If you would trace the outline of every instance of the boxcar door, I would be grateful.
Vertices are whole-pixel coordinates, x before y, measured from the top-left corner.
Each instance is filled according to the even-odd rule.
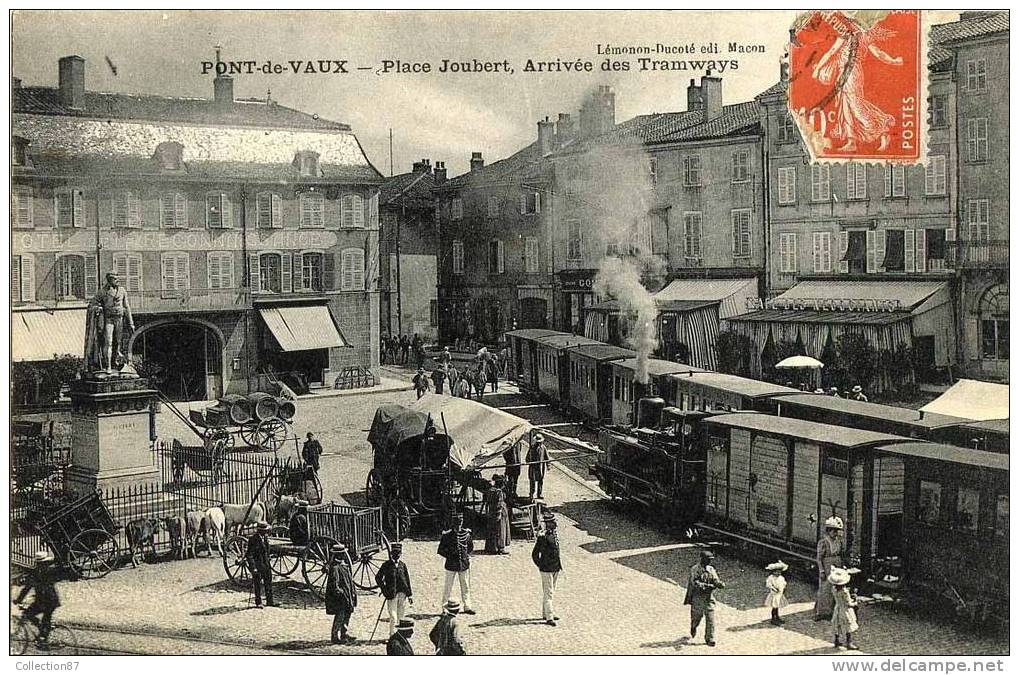
[[[824,520],[834,515],[840,517],[845,524],[847,541],[851,538],[854,528],[848,517],[848,504],[849,492],[848,453],[844,450],[824,448],[822,454],[818,521],[823,524]]]
[[[796,541],[812,547],[816,542],[819,534],[818,517],[818,488],[820,465],[820,447],[814,443],[803,441],[796,441],[794,451],[793,483],[792,498],[792,538]]]
[[[784,538],[787,534],[788,502],[788,461],[789,449],[783,438],[758,433],[753,440],[750,471],[751,499],[751,522],[756,528]]]
[[[713,516],[718,519],[723,519],[728,516],[729,450],[729,443],[728,434],[708,435],[707,442],[706,489],[705,510],[706,515]]]

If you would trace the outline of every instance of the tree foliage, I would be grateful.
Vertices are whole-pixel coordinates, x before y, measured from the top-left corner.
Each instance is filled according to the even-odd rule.
[[[53,403],[59,398],[62,386],[68,384],[77,377],[83,366],[83,361],[81,357],[66,354],[57,356],[52,361],[36,362],[14,362],[12,370],[12,384],[14,403],[24,405]]]

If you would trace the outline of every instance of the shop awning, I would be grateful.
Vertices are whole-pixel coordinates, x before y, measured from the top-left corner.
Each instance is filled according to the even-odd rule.
[[[947,281],[884,280],[878,281],[838,280],[827,279],[802,281],[776,298],[776,302],[793,301],[801,301],[812,306],[814,300],[840,302],[857,301],[898,302],[898,310],[911,311],[924,311],[928,308],[920,306],[938,292],[947,289]]]
[[[70,309],[49,309],[14,311],[12,317],[11,346],[14,361],[46,361],[53,360],[55,356],[72,355],[80,357],[84,352],[85,331],[87,310],[83,307]]]
[[[680,301],[719,302],[719,319],[725,319],[745,312],[747,305],[746,298],[758,298],[756,278],[740,278],[736,279],[675,279],[654,296],[659,305]]]
[[[341,334],[328,307],[324,305],[282,306],[262,308],[257,310],[283,352],[287,352],[351,346]]]
[[[1009,418],[1009,386],[1005,385],[965,379],[961,379],[939,397],[921,408],[924,412],[964,417],[974,420],[1000,420]]]

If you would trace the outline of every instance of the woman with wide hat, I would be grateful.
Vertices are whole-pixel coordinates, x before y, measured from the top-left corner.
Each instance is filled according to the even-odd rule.
[[[831,618],[834,604],[831,587],[827,580],[833,567],[842,567],[844,563],[843,558],[845,554],[845,542],[843,537],[844,525],[842,519],[837,516],[827,518],[824,524],[825,533],[818,542],[817,547],[816,560],[818,568],[818,588],[815,606],[815,620],[826,620]]]

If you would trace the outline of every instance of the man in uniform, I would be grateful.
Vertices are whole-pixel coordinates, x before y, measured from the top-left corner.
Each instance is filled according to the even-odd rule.
[[[116,368],[117,363],[123,358],[121,353],[123,329],[126,327],[129,332],[134,330],[133,320],[125,288],[119,285],[119,279],[116,274],[108,273],[104,287],[97,294],[91,303],[93,307],[98,307],[102,314],[103,338],[103,364],[107,371],[112,373]]]
[[[56,571],[54,564],[54,558],[46,549],[35,553],[36,566],[28,576],[25,584],[14,601],[18,606],[22,603],[30,592],[34,591],[34,597],[32,602],[24,611],[24,618],[36,625],[38,629],[37,645],[44,650],[47,646],[52,626],[52,614],[62,604],[55,587]]]
[[[460,603],[454,600],[450,600],[443,606],[443,614],[430,632],[429,637],[436,650],[435,655],[466,655],[465,643],[463,633],[463,627],[458,618]]]
[[[320,469],[320,457],[323,453],[323,448],[312,432],[307,432],[307,439],[303,445],[302,450],[302,458],[305,464],[312,467],[317,474]]]
[[[437,550],[438,554],[445,558],[445,580],[442,598],[443,607],[449,601],[455,579],[459,580],[465,614],[474,615],[475,611],[471,608],[470,573],[470,558],[474,548],[473,536],[471,530],[463,527],[464,516],[461,512],[453,515],[453,528],[442,533]]]
[[[412,636],[414,631],[414,621],[411,619],[401,619],[395,632],[392,632],[387,642],[386,651],[386,655],[408,655],[413,656],[414,652],[409,640]]]
[[[291,516],[288,526],[289,534],[291,540],[295,545],[306,546],[309,540],[309,526],[308,522],[307,509],[309,502],[302,499],[296,499],[295,504],[294,512]]]
[[[542,609],[543,618],[548,625],[555,626],[559,618],[554,612],[553,603],[556,586],[562,567],[560,555],[560,550],[555,517],[551,512],[545,512],[543,519],[545,527],[544,533],[537,537],[532,553],[532,559],[541,574],[543,596]]]
[[[550,460],[547,449],[544,444],[544,437],[540,434],[536,434],[526,456],[526,461],[528,465],[529,495],[533,500],[535,497],[535,488],[537,492],[537,499],[543,499],[542,493],[543,483],[546,471],[547,464]]]
[[[331,547],[325,594],[326,613],[333,616],[331,631],[331,643],[352,643],[357,639],[347,632],[350,618],[354,609],[357,605],[357,595],[352,579],[350,570],[346,563],[346,547],[339,543]]]
[[[715,646],[715,619],[714,615],[715,603],[713,593],[716,589],[725,588],[725,584],[720,579],[712,563],[715,555],[709,550],[703,550],[700,555],[700,562],[690,568],[689,580],[684,604],[691,606],[690,632],[691,638],[696,637],[697,628],[702,618],[705,618],[705,641],[708,646]]]
[[[262,605],[261,600],[263,589],[266,597],[266,606],[275,607],[272,590],[272,573],[270,564],[268,534],[269,526],[266,521],[259,521],[256,527],[256,531],[249,537],[245,555],[253,583],[255,607],[261,609]]]
[[[391,637],[405,618],[407,604],[413,604],[413,593],[407,565],[401,560],[402,554],[402,543],[395,542],[390,545],[390,558],[381,565],[375,577],[376,582],[386,600],[386,607],[390,622],[389,633]]]

